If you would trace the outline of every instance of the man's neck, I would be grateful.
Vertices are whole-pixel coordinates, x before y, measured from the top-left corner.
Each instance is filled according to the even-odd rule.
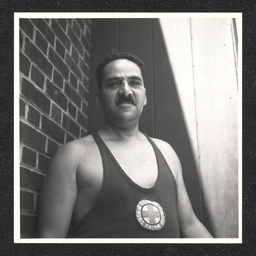
[[[107,139],[123,141],[127,141],[129,140],[138,138],[138,137],[140,133],[138,126],[138,124],[133,126],[129,125],[115,125],[108,123],[110,122],[105,121],[103,128],[98,132]]]

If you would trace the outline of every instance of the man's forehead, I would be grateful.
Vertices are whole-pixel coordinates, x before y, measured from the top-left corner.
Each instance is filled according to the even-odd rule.
[[[117,59],[112,61],[107,64],[106,65],[103,70],[105,74],[111,72],[119,72],[117,71],[123,72],[127,72],[131,71],[139,73],[141,76],[141,70],[139,66],[134,62],[126,59]]]

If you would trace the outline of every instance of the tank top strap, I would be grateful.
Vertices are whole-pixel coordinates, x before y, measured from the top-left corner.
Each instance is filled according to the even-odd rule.
[[[110,162],[108,161],[111,159],[113,164],[119,169],[120,169],[120,167],[118,163],[108,147],[98,133],[99,132],[93,132],[92,135],[100,151],[102,157],[103,165]]]
[[[111,153],[107,147],[104,142],[96,131],[92,133],[92,135],[97,145],[101,155],[102,159],[103,168],[104,172],[108,172],[108,171],[113,169],[113,167],[116,167],[115,162]]]
[[[160,164],[163,164],[167,166],[169,170],[169,166],[166,161],[162,153],[154,142],[147,134],[143,133],[148,140],[152,146],[155,152],[157,158]]]
[[[176,180],[172,171],[170,167],[162,153],[158,147],[155,143],[147,134],[143,133],[148,140],[151,144],[155,152],[158,162],[159,168],[159,172],[164,171],[169,171],[175,184],[176,186]]]
[[[92,133],[92,135],[97,145],[104,146],[104,144],[103,144],[101,139],[98,133],[98,131],[97,133],[96,131]]]

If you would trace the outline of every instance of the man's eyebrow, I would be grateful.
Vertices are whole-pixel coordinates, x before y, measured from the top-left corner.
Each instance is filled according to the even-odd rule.
[[[107,81],[104,82],[108,83],[114,81],[122,81],[123,79],[123,77],[111,77],[105,80]],[[137,80],[142,81],[142,79],[138,76],[130,76],[129,75],[128,80]]]
[[[138,76],[131,76],[127,78],[130,80],[138,80],[142,81],[142,79]]]
[[[106,82],[116,81],[119,80],[117,81],[121,81],[124,79],[121,77],[111,77],[107,79],[106,78]]]

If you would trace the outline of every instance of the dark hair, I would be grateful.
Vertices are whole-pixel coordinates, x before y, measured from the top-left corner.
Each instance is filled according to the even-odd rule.
[[[112,51],[112,53],[106,56],[98,65],[96,71],[96,78],[98,86],[99,91],[100,91],[102,86],[103,70],[106,65],[111,62],[115,60],[122,59],[126,59],[131,61],[138,65],[139,69],[140,68],[143,78],[144,76],[144,71],[145,69],[143,61],[142,61],[136,56],[130,53],[126,52],[120,52]]]

